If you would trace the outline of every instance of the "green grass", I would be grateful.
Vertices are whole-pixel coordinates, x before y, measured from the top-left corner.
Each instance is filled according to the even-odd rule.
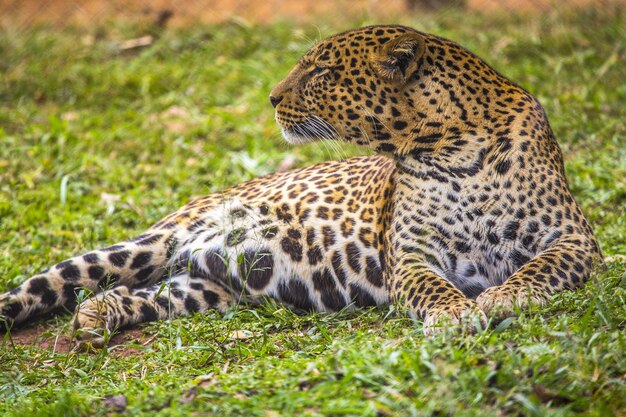
[[[75,416],[115,414],[112,396],[125,395],[128,415],[277,416],[281,415],[430,416],[574,415],[623,416],[626,408],[626,262],[613,261],[580,291],[559,294],[549,306],[522,313],[520,317],[472,336],[423,338],[420,323],[409,320],[401,310],[367,310],[351,314],[298,316],[273,303],[253,310],[241,309],[222,316],[216,312],[141,326],[136,339],[95,353],[73,353],[12,343],[8,334],[0,344],[0,415]],[[290,148],[280,138],[267,97],[271,88],[317,38],[371,21],[301,28],[286,23],[262,27],[238,23],[166,31],[149,49],[120,53],[119,41],[144,34],[141,28],[116,22],[89,29],[54,30],[43,27],[22,32],[10,27],[0,31],[0,291],[12,288],[37,271],[74,254],[133,236],[191,198],[275,170],[280,164],[297,166],[363,152],[347,146],[340,152],[318,144]],[[536,17],[461,15],[456,12],[402,18],[400,22],[459,41],[540,98],[563,148],[571,188],[593,224],[605,255],[626,254],[626,43],[624,33],[625,10],[546,14]],[[69,333],[67,314],[47,321],[43,337],[52,342]],[[251,338],[234,338],[235,331],[250,331]]]

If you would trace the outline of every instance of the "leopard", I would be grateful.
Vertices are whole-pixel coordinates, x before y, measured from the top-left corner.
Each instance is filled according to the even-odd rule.
[[[293,145],[334,139],[370,150],[363,155],[268,175],[192,200],[136,237],[62,261],[22,282],[17,288],[0,296],[0,313],[7,329],[57,311],[73,311],[72,324],[77,343],[102,346],[106,335],[136,324],[215,310],[223,313],[242,304],[254,306],[270,299],[293,310],[320,314],[394,305],[406,310],[426,335],[459,328],[471,332],[537,305],[545,305],[554,294],[583,286],[603,259],[590,225],[569,190],[561,151],[539,100],[458,43],[402,25],[375,25],[350,30],[323,39],[308,50],[283,80],[271,90],[269,100],[284,139]]]

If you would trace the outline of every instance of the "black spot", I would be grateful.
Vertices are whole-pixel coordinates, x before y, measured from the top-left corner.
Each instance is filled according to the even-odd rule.
[[[104,276],[98,283],[98,287],[104,289],[108,289],[114,286],[118,283],[121,278],[120,274],[112,273]]]
[[[347,261],[352,270],[357,273],[360,273],[361,269],[360,259],[361,255],[360,251],[358,247],[355,243],[351,242],[346,245],[346,251]]]
[[[398,130],[402,130],[406,128],[407,127],[407,123],[404,121],[398,120],[393,123],[393,128]]]
[[[132,316],[134,312],[132,307],[128,305],[123,305],[123,309],[127,316]]]
[[[237,276],[233,275],[229,275],[226,280],[225,288],[232,294],[234,294],[240,297],[244,296],[250,293],[248,291],[243,285],[241,280]]]
[[[106,270],[102,267],[97,265],[93,265],[88,268],[88,274],[89,278],[95,281],[99,281],[103,276]]]
[[[152,257],[152,253],[147,251],[145,252],[141,252],[136,255],[133,260],[130,266],[131,269],[138,269],[143,267],[150,261]]]
[[[166,259],[170,260],[175,253],[176,253],[176,249],[178,245],[178,240],[174,237],[172,236],[166,240],[166,249],[167,247],[166,254]]]
[[[352,301],[356,306],[361,307],[376,306],[376,302],[372,295],[367,291],[358,285],[351,282],[350,287],[350,297]]]
[[[234,246],[239,244],[243,242],[246,238],[246,229],[244,228],[238,228],[229,232],[226,239],[226,245],[229,246]]]
[[[142,269],[136,273],[135,277],[139,282],[141,284],[147,280],[151,275],[154,271],[154,267],[153,266],[149,266],[147,267]]]
[[[507,159],[501,161],[496,164],[495,168],[498,173],[502,175],[509,171],[509,170],[511,166],[511,161]]]
[[[286,282],[281,282],[278,287],[278,293],[281,300],[286,303],[291,305],[296,308],[306,311],[315,311],[315,306],[311,300],[307,286],[297,278],[293,278]]]
[[[131,252],[127,250],[123,250],[125,251],[114,252],[109,255],[109,260],[114,266],[119,267],[123,267],[125,264],[131,253]]]
[[[187,265],[187,269],[190,277],[199,278],[208,278],[209,276],[208,272],[202,267],[198,261],[198,258],[195,256],[188,260]]]
[[[381,143],[378,147],[378,151],[382,152],[386,152],[391,153],[395,151],[396,150],[396,146],[390,143]]]
[[[292,260],[298,262],[302,260],[303,254],[302,255],[303,249],[301,243],[297,240],[290,237],[284,237],[281,241],[281,247],[285,253],[289,254]]]
[[[291,214],[289,204],[285,203],[281,206],[276,208],[276,218],[287,223],[291,222],[293,218],[293,215]]]
[[[531,259],[529,257],[522,254],[522,253],[515,249],[513,249],[510,254],[509,256],[510,258],[513,262],[517,269],[518,268],[519,268],[528,262]]]
[[[342,257],[340,252],[336,251],[332,255],[331,263],[336,276],[342,286],[345,287],[346,285],[346,275],[343,266]]]
[[[218,250],[213,251],[207,251],[205,257],[206,267],[207,265],[209,279],[219,282],[225,282],[227,275],[227,269],[226,260],[223,253]]]
[[[315,289],[320,292],[321,300],[324,305],[331,311],[338,311],[346,306],[346,302],[341,293],[337,290],[335,281],[330,271],[326,267],[322,270],[315,271],[312,276],[312,279]]]
[[[532,221],[528,223],[527,231],[530,233],[535,233],[539,230],[539,226],[537,222],[536,221]]]
[[[124,248],[124,245],[114,245],[102,249],[99,251],[107,252],[111,252],[119,250]]]
[[[373,285],[377,287],[382,287],[383,283],[382,276],[382,272],[380,267],[378,263],[375,258],[368,256],[366,260],[366,277],[369,282]]]
[[[487,234],[487,239],[488,239],[490,243],[494,244],[494,245],[499,243],[500,241],[499,237],[495,234],[495,233],[491,232]]]
[[[532,236],[528,235],[526,235],[522,240],[522,244],[525,248],[530,250],[531,248],[532,242],[533,244],[534,239]]]
[[[170,309],[170,298],[166,296],[161,296],[157,298],[156,303],[162,308],[167,311],[171,310]]]
[[[191,296],[188,295],[185,299],[184,305],[186,310],[191,313],[200,311],[200,306],[197,300]]]
[[[68,261],[57,265],[57,268],[62,268],[60,273],[63,278],[68,281],[74,281],[80,278],[80,272],[79,268],[75,266],[75,265]]]
[[[171,272],[175,273],[186,272],[190,269],[190,253],[189,249],[179,253],[177,253],[174,263],[176,270]]]
[[[455,244],[455,249],[461,253],[467,253],[471,250],[471,246],[468,243],[460,241],[456,241]]]
[[[136,242],[137,245],[141,246],[145,246],[150,245],[158,241],[162,238],[162,234],[156,234],[149,236]]]
[[[307,231],[306,236],[306,243],[308,246],[312,246],[314,244],[316,236],[315,230],[313,228],[309,228]]]
[[[56,303],[58,298],[56,293],[51,289],[49,281],[43,277],[37,278],[32,278],[29,283],[28,293],[35,295],[40,296],[41,302],[46,305],[52,305]]]
[[[140,306],[140,311],[142,315],[142,321],[147,322],[155,321],[158,319],[158,315],[156,309],[148,304],[142,303],[141,308]]]
[[[307,251],[307,255],[308,259],[310,265],[313,266],[320,262],[322,259],[322,254],[321,250],[319,246],[313,246]]]
[[[184,296],[184,292],[180,289],[173,286],[175,285],[171,284],[169,290],[169,294],[173,297],[178,299],[182,299]]]
[[[562,234],[563,233],[557,230],[551,234],[545,242],[546,245],[549,245],[556,240],[561,237]]]
[[[240,208],[236,208],[232,210],[231,209],[230,215],[235,218],[242,218],[246,216],[246,212],[244,209]]]
[[[204,290],[202,293],[205,301],[210,307],[214,306],[218,303],[220,298],[218,294],[210,290]]]
[[[477,271],[476,272],[476,268],[473,264],[469,264],[471,265],[468,265],[464,273],[463,272],[463,276],[467,278],[475,275]]]
[[[68,307],[73,307],[76,303],[76,290],[81,287],[78,287],[73,284],[63,284],[63,297],[65,300],[64,306]]]
[[[328,248],[336,242],[336,239],[334,230],[329,226],[324,226],[322,229],[322,233],[323,237],[322,241],[323,243],[324,249],[328,250]]]
[[[507,239],[512,240],[516,239],[517,235],[517,232],[520,226],[518,222],[516,222],[512,221],[507,224],[503,232],[503,238]]]
[[[95,253],[90,253],[83,255],[83,257],[84,261],[90,264],[95,264],[99,262],[99,256]]]
[[[258,251],[246,251],[239,266],[240,278],[250,287],[257,290],[260,290],[266,287],[270,280],[273,274],[274,261],[271,252],[267,249],[262,249]]]
[[[585,270],[584,269],[581,263],[577,262],[573,265],[573,266],[576,271],[580,273],[581,273]]]
[[[275,237],[278,233],[279,228],[275,226],[271,226],[262,230],[262,234],[265,239],[271,239]]]

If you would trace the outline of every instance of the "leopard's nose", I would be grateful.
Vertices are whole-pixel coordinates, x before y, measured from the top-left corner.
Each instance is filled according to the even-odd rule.
[[[283,96],[279,96],[277,97],[272,95],[271,94],[269,98],[273,107],[276,108],[277,105],[283,100]]]

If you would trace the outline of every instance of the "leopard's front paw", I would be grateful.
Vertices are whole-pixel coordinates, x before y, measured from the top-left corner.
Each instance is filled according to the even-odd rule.
[[[528,307],[530,305],[540,305],[544,303],[547,297],[543,294],[538,292],[532,292],[528,287],[509,287],[505,285],[502,285],[488,288],[477,297],[476,302],[479,308],[486,314],[494,319],[499,320],[516,315],[516,309]]]
[[[127,289],[123,287],[118,287],[115,291],[115,293],[107,292],[91,298],[77,306],[72,320],[75,334],[77,347],[81,349],[89,350],[93,348],[100,348],[104,346],[108,338],[117,328],[119,324],[119,319],[117,311],[115,307],[118,302],[118,293],[123,292],[128,293]]]
[[[423,324],[423,330],[425,335],[431,335],[453,329],[456,331],[460,330],[463,333],[475,333],[479,324],[483,330],[487,325],[487,318],[484,313],[480,310],[472,300],[457,301],[452,304],[439,305],[431,309],[426,313]]]

